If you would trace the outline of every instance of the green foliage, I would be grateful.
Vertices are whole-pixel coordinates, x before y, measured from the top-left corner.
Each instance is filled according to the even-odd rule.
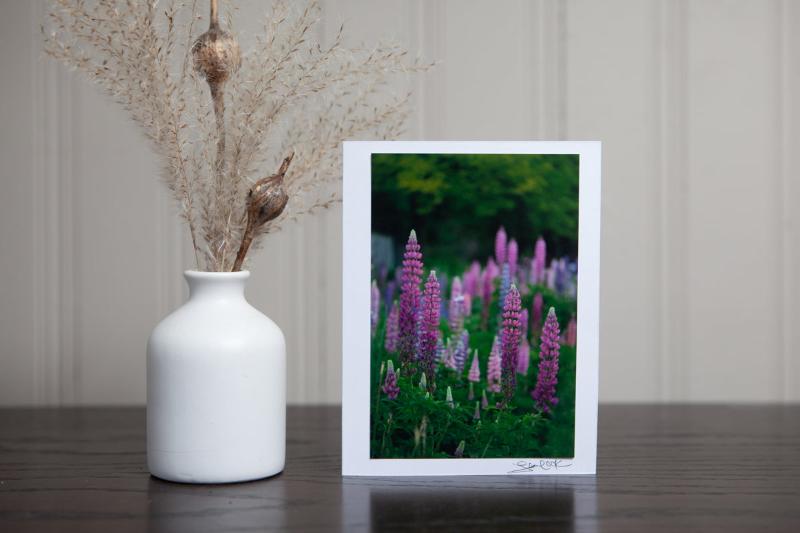
[[[519,241],[520,249],[532,249],[536,238],[542,234],[547,241],[550,255],[577,257],[578,191],[578,155],[476,154],[373,154],[372,159],[372,231],[392,236],[397,244],[406,242],[408,228],[414,228],[425,246],[426,257],[448,272],[471,257],[492,255],[494,233],[501,224]]]
[[[400,393],[397,399],[391,401],[381,390],[385,374],[386,362],[390,359],[397,365],[396,355],[387,353],[384,348],[385,316],[384,309],[371,348],[371,457],[376,458],[453,458],[460,442],[464,440],[463,458],[574,457],[575,371],[576,353],[574,348],[562,346],[560,351],[557,396],[560,400],[551,414],[545,415],[536,409],[530,393],[535,384],[539,357],[537,348],[532,345],[530,366],[527,376],[517,375],[517,391],[508,409],[502,410],[495,407],[501,395],[488,393],[489,408],[480,410],[480,420],[474,420],[473,415],[486,385],[486,375],[489,353],[498,326],[498,312],[495,295],[485,328],[481,325],[481,303],[476,302],[464,325],[470,332],[470,357],[461,375],[441,364],[437,365],[435,391],[430,395],[418,385],[422,374],[413,368],[397,368]],[[542,292],[546,308],[555,307],[562,328],[566,327],[570,317],[575,311],[575,301],[555,294],[542,286],[529,286],[530,291],[523,300],[529,309],[533,293]],[[467,376],[472,351],[478,348],[482,381],[473,385],[474,398],[469,400],[470,385]],[[452,391],[455,405],[451,407],[445,400],[448,385]],[[444,338],[451,334],[445,320],[440,324]]]

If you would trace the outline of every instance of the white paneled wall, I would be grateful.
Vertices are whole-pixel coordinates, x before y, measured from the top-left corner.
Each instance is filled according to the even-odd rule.
[[[800,3],[789,0],[508,0],[367,1],[327,0],[317,36],[325,40],[344,20],[351,42],[397,39],[439,66],[417,82],[407,139],[596,139],[604,142],[601,332],[601,399],[608,401],[800,401],[800,225],[800,182],[793,158],[800,150]],[[0,20],[0,177],[0,404],[127,404],[144,402],[145,341],[154,324],[185,297],[181,270],[190,264],[187,239],[156,176],[156,163],[138,132],[118,109],[89,84],[42,57],[38,30],[44,4],[1,0],[4,15]],[[296,403],[336,402],[340,399],[341,211],[337,207],[271,236],[255,260],[247,297],[280,325],[289,341],[289,400]],[[261,1],[240,2],[243,28],[264,8]]]

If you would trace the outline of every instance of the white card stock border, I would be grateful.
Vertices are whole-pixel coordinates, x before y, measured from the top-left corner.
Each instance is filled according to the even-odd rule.
[[[598,379],[599,287],[601,196],[601,142],[543,141],[486,142],[354,141],[343,143],[343,317],[342,474],[348,476],[502,475],[595,474],[596,468]],[[370,459],[370,375],[371,194],[371,156],[375,153],[523,154],[579,154],[578,331],[576,373],[575,457],[556,461],[550,458],[456,459]]]

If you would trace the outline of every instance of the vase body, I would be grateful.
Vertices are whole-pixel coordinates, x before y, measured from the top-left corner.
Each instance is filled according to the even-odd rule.
[[[277,325],[249,304],[244,298],[244,286],[250,272],[220,273],[188,271],[184,274],[191,292],[188,301],[158,324],[150,336],[147,352],[147,459],[149,471],[156,477],[172,481],[192,483],[224,483],[258,479],[279,473],[283,469],[285,460],[286,358],[284,337]]]

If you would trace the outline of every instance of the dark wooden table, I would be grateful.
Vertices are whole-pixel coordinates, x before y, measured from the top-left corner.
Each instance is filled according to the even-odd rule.
[[[777,407],[673,406],[601,406],[598,476],[373,479],[340,477],[340,414],[335,407],[290,408],[288,419],[288,463],[284,473],[268,480],[232,485],[196,486],[167,483],[148,476],[145,464],[145,415],[143,409],[0,409],[0,531],[78,531],[82,532],[165,531],[361,531],[365,530],[468,531],[689,531],[800,531],[800,406]]]

